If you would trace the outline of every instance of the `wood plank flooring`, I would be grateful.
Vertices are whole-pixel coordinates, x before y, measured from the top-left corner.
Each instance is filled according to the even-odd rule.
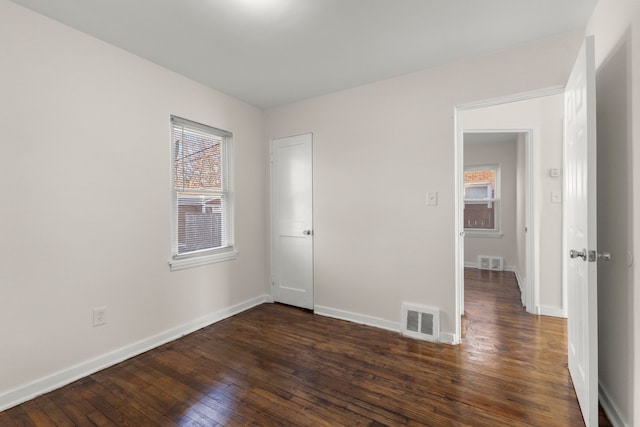
[[[583,423],[567,369],[565,320],[532,316],[522,310],[514,274],[473,270],[465,273],[466,313],[463,323],[464,342],[457,346],[428,343],[405,338],[396,333],[315,315],[310,312],[278,304],[265,304],[201,330],[6,411],[0,413],[0,426],[219,426],[247,425],[334,426],[579,426]]]

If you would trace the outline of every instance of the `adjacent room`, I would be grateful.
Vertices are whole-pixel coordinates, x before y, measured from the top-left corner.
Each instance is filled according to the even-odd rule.
[[[0,121],[3,131],[1,179],[5,184],[0,227],[0,425],[598,425],[629,426],[640,425],[640,277],[633,255],[640,252],[640,152],[640,120],[640,3],[626,0],[425,1],[421,0],[222,0],[218,1],[136,0],[0,0]],[[481,269],[483,261],[501,263],[499,268]],[[482,177],[464,184],[465,171]]]

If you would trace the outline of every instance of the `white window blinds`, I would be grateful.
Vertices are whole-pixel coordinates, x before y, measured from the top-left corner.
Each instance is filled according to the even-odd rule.
[[[230,166],[231,133],[174,116],[172,119],[173,185],[173,259],[233,250],[232,215],[232,198],[230,176]]]

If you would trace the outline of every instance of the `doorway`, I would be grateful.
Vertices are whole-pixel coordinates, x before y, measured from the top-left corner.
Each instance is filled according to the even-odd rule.
[[[510,97],[458,106],[455,111],[456,148],[456,168],[455,172],[456,188],[456,316],[457,326],[461,326],[461,317],[464,312],[464,264],[465,260],[464,197],[464,143],[465,133],[486,133],[509,132],[524,136],[523,149],[525,162],[522,194],[525,198],[524,218],[517,225],[521,233],[525,232],[524,261],[519,267],[523,291],[523,303],[529,313],[566,317],[566,295],[562,280],[562,183],[563,99],[564,87],[516,95]]]
[[[530,131],[492,130],[471,131],[465,130],[463,135],[464,161],[463,195],[464,211],[464,267],[492,271],[506,271],[514,273],[521,293],[521,303],[526,307],[527,247],[527,188],[528,184],[527,145],[530,138]]]

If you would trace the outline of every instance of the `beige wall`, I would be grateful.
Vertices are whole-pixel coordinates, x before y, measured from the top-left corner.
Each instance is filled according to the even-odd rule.
[[[613,420],[619,425],[640,425],[640,272],[636,265],[640,250],[640,147],[640,12],[640,1],[600,0],[587,28],[587,34],[595,34],[596,59],[598,164],[598,251],[611,251],[612,262],[598,262],[599,370],[601,402]],[[632,265],[628,265],[627,257],[636,258]]]
[[[536,191],[537,209],[534,220],[538,229],[539,263],[539,307],[542,314],[558,316],[566,315],[563,301],[562,270],[562,204],[551,202],[551,192],[562,192],[562,177],[550,177],[549,168],[562,168],[563,113],[563,94],[557,94],[533,99],[462,111],[459,115],[459,126],[464,129],[487,130],[501,129],[518,131],[531,130],[534,155],[538,160],[538,169],[533,173]],[[465,245],[470,239],[465,239]]]
[[[29,382],[41,380],[36,386],[48,387],[71,376],[155,342],[155,337],[182,331],[183,325],[200,325],[239,304],[260,302],[269,291],[267,268],[264,209],[267,148],[263,145],[262,111],[8,2],[0,0],[0,127],[3,131],[0,179],[3,183],[0,230],[0,408],[30,389]],[[236,158],[236,238],[239,255],[235,261],[170,272],[170,117],[171,113],[233,132]],[[92,328],[92,308],[107,305],[107,325]]]
[[[477,264],[478,255],[500,256],[504,257],[504,263],[506,268],[515,268],[517,263],[516,217],[517,187],[517,142],[514,137],[514,141],[486,143],[464,143],[464,166],[472,166],[496,164],[500,166],[500,238],[475,237],[470,233],[466,233],[464,245],[465,253],[465,264]]]
[[[317,306],[398,324],[401,302],[408,301],[441,307],[443,332],[454,335],[454,105],[564,84],[582,39],[579,32],[261,112],[252,107],[31,12],[5,0],[0,0],[1,122],[4,141],[0,177],[6,185],[2,205],[0,291],[2,335],[0,346],[0,407],[13,390],[85,364],[217,315],[240,305],[263,300],[268,292],[268,143],[271,138],[307,132],[314,132],[315,294]],[[169,118],[171,113],[233,131],[236,151],[236,240],[240,254],[237,260],[170,273]],[[620,413],[633,423],[633,406],[640,407],[640,374],[634,363],[640,344],[640,315],[629,308],[625,317],[604,332],[621,325],[622,337],[613,339],[611,349],[601,349],[601,377]],[[628,60],[634,70],[639,70],[638,2],[602,0],[588,30],[596,34],[600,66],[624,37],[629,41]],[[640,184],[631,187],[632,252],[640,253]],[[640,122],[630,120],[632,108],[640,109],[638,72],[629,74],[631,93],[626,122],[637,146]],[[634,291],[640,275],[635,269],[619,273],[631,289],[612,296],[617,303],[624,296],[640,308],[640,292]],[[107,305],[108,325],[91,328],[91,308]],[[640,150],[631,151],[633,182],[640,182]],[[541,304],[557,305],[557,288],[547,293],[541,289]],[[426,207],[426,191],[438,191],[438,207]],[[621,355],[622,341],[630,338],[631,355]],[[624,33],[632,22],[634,32]]]
[[[314,133],[315,304],[348,313],[399,323],[402,301],[438,306],[442,311],[441,330],[450,335],[455,334],[454,201],[454,106],[464,103],[565,84],[583,36],[579,32],[494,54],[435,68],[266,111],[265,129],[268,139],[308,132]],[[426,207],[426,191],[438,191],[438,206]]]

